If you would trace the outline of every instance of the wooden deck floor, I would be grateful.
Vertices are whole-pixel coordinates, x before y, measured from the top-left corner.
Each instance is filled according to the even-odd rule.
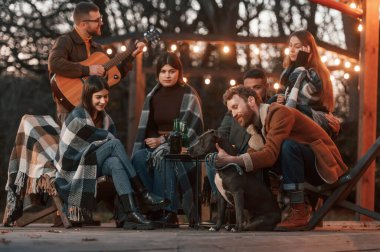
[[[145,231],[126,231],[114,228],[113,223],[105,224],[100,227],[90,227],[66,229],[62,228],[52,228],[47,224],[33,224],[24,228],[0,228],[0,251],[76,251],[263,251],[267,252],[272,251],[284,252],[289,251],[380,251],[380,223],[376,222],[368,223],[346,222],[325,222],[323,227],[309,232],[254,232],[232,233],[224,231],[217,233],[210,232],[206,229],[195,230],[184,227],[177,229],[172,229]]]

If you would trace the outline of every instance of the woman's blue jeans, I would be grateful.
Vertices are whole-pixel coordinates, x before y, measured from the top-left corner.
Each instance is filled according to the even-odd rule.
[[[132,193],[133,191],[130,181],[130,178],[136,177],[136,172],[129,159],[125,151],[123,144],[117,139],[113,139],[106,142],[102,145],[96,150],[97,163],[98,167],[97,172],[97,177],[105,175],[112,177],[115,188],[119,196]]]
[[[140,150],[136,152],[132,158],[132,163],[135,168],[137,173],[142,181],[145,187],[146,187],[155,194],[170,200],[170,204],[164,208],[166,210],[177,213],[179,202],[177,195],[177,178],[175,172],[174,166],[174,162],[169,161],[164,159],[161,161],[160,168],[155,167],[149,168],[147,163],[149,154],[154,150],[146,148]],[[188,170],[193,167],[192,162],[188,162],[184,164],[185,169]]]

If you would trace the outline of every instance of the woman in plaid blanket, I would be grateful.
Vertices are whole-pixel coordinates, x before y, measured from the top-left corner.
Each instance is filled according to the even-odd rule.
[[[338,119],[334,117],[331,113],[334,109],[334,101],[332,85],[330,78],[330,72],[320,58],[315,40],[312,34],[305,30],[302,30],[291,33],[289,41],[289,55],[284,60],[283,65],[285,68],[280,78],[281,83],[286,87],[285,95],[277,95],[277,102],[287,106],[296,108],[311,118],[323,128],[331,136],[338,133],[340,128],[340,124]]]
[[[159,57],[156,68],[156,75],[159,82],[147,96],[140,119],[137,135],[133,151],[132,163],[136,168],[145,185],[158,195],[163,196],[169,199],[171,203],[167,206],[164,213],[157,212],[151,216],[155,218],[161,223],[167,227],[178,227],[177,212],[177,182],[180,187],[182,202],[182,207],[191,222],[194,215],[194,202],[191,185],[187,176],[188,172],[194,165],[190,162],[179,162],[175,161],[165,162],[164,156],[169,153],[169,146],[167,142],[167,136],[173,129],[173,120],[178,118],[188,126],[188,133],[190,145],[203,131],[203,120],[200,100],[197,92],[183,81],[182,68],[182,63],[176,54],[171,52],[167,52]],[[146,165],[148,160],[150,165]]]
[[[109,86],[103,78],[96,76],[91,76],[84,82],[82,97],[82,104],[76,107],[69,115],[65,121],[61,131],[59,146],[56,158],[55,165],[58,170],[56,182],[57,191],[64,201],[70,219],[74,221],[81,221],[83,215],[90,214],[95,202],[96,192],[96,178],[103,175],[108,175],[112,177],[124,214],[118,221],[123,223],[123,229],[153,229],[153,224],[142,215],[136,205],[134,192],[136,192],[142,203],[152,209],[159,209],[168,203],[164,199],[148,192],[141,182],[125,151],[121,142],[115,136],[116,130],[111,118],[104,110],[108,102]]]

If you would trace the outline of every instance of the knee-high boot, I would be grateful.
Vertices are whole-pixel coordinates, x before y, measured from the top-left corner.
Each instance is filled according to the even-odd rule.
[[[147,230],[154,229],[154,227],[153,223],[145,218],[137,207],[135,202],[135,198],[133,193],[129,194],[123,195],[120,196],[120,201],[125,213],[126,213],[127,217],[125,221],[124,220],[123,228],[126,229],[134,229]]]
[[[170,203],[170,201],[154,194],[148,191],[148,190],[143,184],[138,176],[136,176],[131,179],[132,186],[134,190],[135,190],[137,194],[137,198],[141,204],[142,207],[147,208],[147,210],[151,211],[155,211],[163,208]]]

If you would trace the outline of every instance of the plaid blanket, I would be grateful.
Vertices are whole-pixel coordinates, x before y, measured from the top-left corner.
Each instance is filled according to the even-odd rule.
[[[196,91],[189,85],[185,84],[184,87],[186,88],[181,105],[180,112],[180,121],[186,122],[186,124],[188,127],[188,133],[190,144],[200,135],[203,133],[203,118],[200,99]],[[138,126],[138,130],[135,142],[133,149],[133,154],[140,149],[145,148],[144,142],[147,124],[148,122],[150,110],[149,111],[151,99],[155,93],[161,86],[160,84],[157,84],[147,96],[145,101]]]
[[[189,85],[185,84],[184,88],[186,88],[181,105],[180,112],[180,121],[184,121],[188,127],[188,135],[190,144],[200,135],[203,133],[203,117],[200,99],[196,91]],[[182,194],[182,206],[189,220],[192,221],[194,216],[193,196],[191,184],[187,175],[187,173],[182,162],[174,161],[175,172]],[[150,103],[151,99],[155,93],[162,85],[157,84],[147,96],[144,105],[141,115],[136,139],[133,150],[133,154],[140,149],[145,148],[144,142],[146,129],[148,123]],[[163,158],[165,154],[168,154],[169,148],[167,144],[163,144],[156,149],[152,154],[151,159],[160,160],[155,162],[155,169],[161,169],[161,165],[166,162],[160,162]]]
[[[5,222],[9,224],[17,219],[21,217],[23,204],[22,200],[26,194],[35,194],[45,192],[51,195],[56,195],[56,190],[50,185],[50,180],[46,180],[43,175],[47,175],[51,178],[55,177],[56,171],[54,164],[54,160],[58,147],[60,128],[51,116],[46,116],[24,115],[21,120],[9,161],[8,172],[8,179],[5,188],[7,192],[7,205],[4,218]]]
[[[81,221],[83,216],[90,216],[95,204],[96,190],[97,162],[95,150],[108,140],[113,139],[116,132],[114,124],[111,118],[103,111],[103,128],[96,128],[89,114],[84,108],[79,106],[74,109],[65,120],[60,135],[61,139],[55,161],[55,167],[58,169],[56,181],[55,181],[57,190],[64,203],[69,219],[75,221]]]

